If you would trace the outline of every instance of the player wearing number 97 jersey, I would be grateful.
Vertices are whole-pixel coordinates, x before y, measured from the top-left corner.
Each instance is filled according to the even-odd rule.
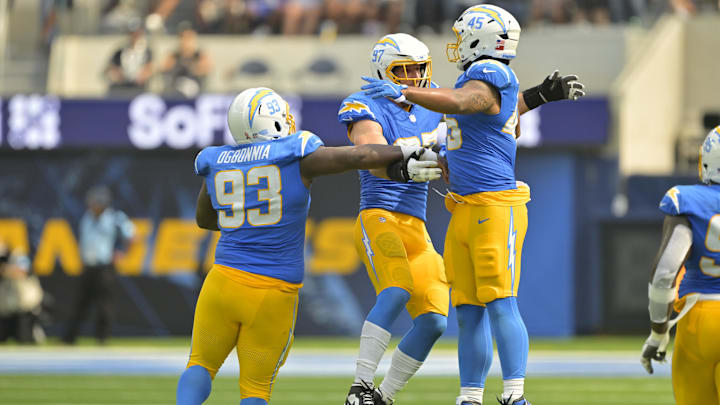
[[[649,373],[653,372],[651,360],[664,361],[670,328],[677,323],[678,327],[672,362],[672,380],[675,400],[678,405],[711,404],[720,404],[720,345],[716,344],[720,332],[720,125],[708,134],[700,150],[699,175],[704,184],[677,186],[670,189],[661,200],[660,209],[665,215],[662,242],[655,262],[648,294],[651,323],[651,334],[643,347],[641,362]],[[685,272],[676,293],[677,275],[684,264]],[[673,303],[679,314],[676,318],[668,320]]]
[[[198,199],[196,217],[199,227],[222,231],[215,253],[215,262],[204,282],[195,311],[190,359],[178,384],[177,404],[201,404],[210,394],[211,381],[232,349],[236,348],[240,366],[239,387],[243,405],[264,405],[269,400],[273,382],[288,353],[293,337],[299,290],[303,277],[304,263],[303,259],[305,226],[310,199],[310,182],[315,176],[355,169],[379,168],[425,156],[426,152],[421,148],[368,145],[357,147],[326,148],[318,137],[307,131],[296,132],[287,103],[270,88],[253,88],[243,92],[235,98],[228,111],[228,123],[237,146],[208,147],[200,152],[195,161],[195,173],[205,178]]]

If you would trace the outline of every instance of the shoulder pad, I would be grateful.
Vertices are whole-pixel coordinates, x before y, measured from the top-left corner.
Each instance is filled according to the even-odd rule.
[[[312,153],[325,144],[323,142],[318,136],[313,133],[309,131],[300,131],[290,136],[295,137],[293,148],[294,156],[298,158],[302,158]]]
[[[497,88],[502,89],[512,84],[512,78],[508,66],[500,62],[493,60],[482,60],[472,64],[468,70],[465,73],[468,79],[473,80],[480,80],[491,84]]]
[[[375,121],[377,121],[376,114],[372,111],[375,105],[367,98],[356,94],[344,99],[338,112],[338,120],[342,123],[347,124],[358,121],[368,119]]]
[[[659,207],[661,211],[668,215],[682,215],[686,213],[686,204],[683,203],[686,197],[684,191],[684,187],[679,186],[675,186],[668,190],[663,197],[660,202]]]

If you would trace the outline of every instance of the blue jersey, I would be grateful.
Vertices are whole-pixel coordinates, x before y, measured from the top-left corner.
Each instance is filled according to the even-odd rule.
[[[318,149],[324,143],[315,135],[305,130],[277,140],[234,146],[209,147],[202,150],[195,159],[195,172],[205,178],[209,196],[218,215],[218,223],[221,233],[215,252],[215,263],[241,270],[271,277],[293,283],[300,283],[303,279],[305,227],[310,199],[309,189],[303,183],[300,172],[300,159]]]
[[[720,293],[720,185],[699,185],[676,186],[670,189],[660,202],[660,210],[669,215],[683,215],[689,220],[693,234],[692,245],[689,256],[685,262],[685,275],[681,282],[679,289],[679,296],[681,297],[689,293],[700,293],[715,294]]]
[[[481,192],[507,190],[516,188],[514,169],[516,150],[515,128],[517,124],[517,110],[519,83],[516,76],[509,66],[494,60],[482,60],[472,64],[457,80],[454,88],[460,88],[470,80],[480,80],[496,88],[501,96],[501,109],[497,115],[489,115],[481,113],[464,115],[447,115],[446,121],[448,126],[447,153],[451,191],[461,195],[467,195]]]
[[[338,118],[341,123],[348,125],[361,120],[371,120],[379,123],[382,128],[384,137],[389,145],[422,146],[430,146],[436,144],[438,127],[442,119],[442,114],[430,111],[418,105],[414,105],[409,112],[401,108],[387,98],[374,99],[359,92],[351,95],[344,100],[338,113]],[[410,215],[425,220],[428,184],[424,183],[400,183],[374,176],[368,170],[360,170],[361,192],[360,210],[372,208],[378,208]]]

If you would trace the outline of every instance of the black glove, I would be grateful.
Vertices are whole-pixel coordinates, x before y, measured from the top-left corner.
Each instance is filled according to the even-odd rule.
[[[527,106],[530,110],[548,102],[563,100],[575,100],[585,95],[584,85],[578,81],[578,76],[574,75],[560,76],[558,70],[556,70],[550,75],[539,85],[523,91],[523,97]]]

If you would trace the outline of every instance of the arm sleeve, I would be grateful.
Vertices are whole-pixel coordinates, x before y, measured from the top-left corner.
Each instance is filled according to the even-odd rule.
[[[660,210],[667,215],[671,215],[674,216],[686,214],[685,208],[682,200],[683,198],[680,188],[676,186],[668,190],[665,194],[660,202],[659,207]]]
[[[116,217],[117,225],[121,233],[122,238],[127,240],[133,237],[135,230],[134,224],[132,222],[123,211],[116,211]]]
[[[324,146],[323,141],[316,135],[311,132],[307,131],[302,131],[295,135],[297,138],[293,146],[293,153],[294,157],[300,159],[312,153],[322,146]]]
[[[480,80],[492,85],[498,89],[503,89],[511,85],[512,83],[510,75],[507,70],[507,68],[494,63],[481,61],[474,64],[470,67],[466,73],[467,78],[471,80]]]
[[[204,176],[208,174],[209,170],[209,163],[207,157],[209,154],[206,149],[202,149],[196,156],[194,164],[194,171],[196,175]]]

